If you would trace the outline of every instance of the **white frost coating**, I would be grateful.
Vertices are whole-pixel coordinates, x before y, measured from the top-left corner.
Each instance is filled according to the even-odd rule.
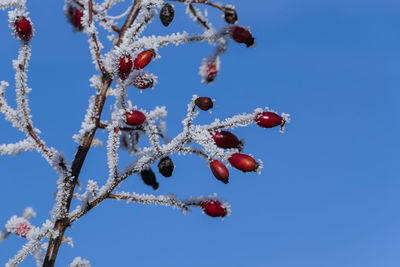
[[[8,220],[5,226],[5,227],[8,232],[15,233],[21,236],[26,236],[29,232],[32,227],[28,220],[22,217],[18,217],[15,215]]]
[[[31,138],[27,138],[27,139],[20,141],[14,144],[4,144],[0,145],[0,155],[11,155],[15,156],[20,154],[22,152],[28,151],[32,151],[36,149],[36,144]]]
[[[7,104],[7,102],[4,96],[5,94],[5,90],[9,85],[9,83],[4,81],[0,81],[0,112],[4,115],[6,120],[10,121],[14,127],[23,132],[25,132],[25,125],[24,123],[18,115],[17,117],[17,112]]]
[[[78,143],[80,143],[83,137],[88,133],[94,130],[96,125],[95,124],[95,118],[97,110],[95,106],[95,97],[91,96],[89,100],[89,106],[86,112],[85,118],[84,119],[81,125],[81,129],[80,129],[78,134],[73,135],[73,140]]]
[[[195,16],[191,10],[190,11],[190,7],[189,3],[187,3],[185,13],[188,14],[191,19],[195,22],[197,22],[202,25],[198,19],[196,18],[198,17],[199,19],[203,21],[211,28],[212,28],[212,26],[211,22],[209,22],[207,17],[208,15],[208,13],[206,9],[205,8],[204,16],[200,9],[199,10],[196,6],[192,5],[193,9],[195,10],[197,17]]]
[[[81,199],[83,208],[85,208],[87,204],[91,202],[97,196],[98,190],[99,189],[96,181],[90,180],[89,180],[87,185],[85,193],[80,196],[79,198]]]
[[[36,213],[32,207],[26,207],[23,211],[22,213],[22,217],[28,220],[29,220],[34,217],[36,217],[37,214]]]
[[[167,206],[178,209],[181,209],[183,213],[187,213],[190,206],[200,206],[203,201],[213,200],[214,201],[218,201],[222,203],[223,207],[227,209],[228,215],[230,214],[230,206],[228,203],[218,199],[216,194],[206,197],[192,197],[182,200],[178,200],[174,194],[167,195],[163,195],[157,196],[151,194],[147,194],[129,193],[123,191],[121,192],[116,192],[116,199],[124,200],[128,203],[130,202],[134,202],[146,205],[150,204]]]
[[[26,7],[26,0],[0,0],[0,9],[4,10],[5,9],[15,7],[22,9],[25,9]]]
[[[26,243],[18,253],[6,263],[5,267],[12,267],[16,266],[24,260],[28,254],[32,252],[36,249],[37,249],[41,242],[51,230],[54,226],[54,225],[51,221],[47,220],[46,221],[39,230],[34,233],[34,235],[30,233],[27,237],[29,241],[30,242]],[[30,231],[30,232],[34,232],[34,231]]]
[[[83,31],[91,38],[88,38],[89,46],[89,50],[91,54],[92,58],[92,62],[96,67],[97,70],[99,70],[101,66],[99,66],[99,63],[97,57],[97,53],[99,53],[100,57],[100,61],[102,61],[101,50],[103,46],[98,37],[98,33],[94,23],[94,21],[91,21],[93,22],[89,24],[89,1],[83,1],[84,7],[83,12],[83,16],[81,19],[81,23],[83,27]]]
[[[75,257],[73,261],[69,266],[70,267],[91,267],[91,265],[89,261],[81,258],[82,257]]]
[[[35,260],[36,266],[38,267],[42,267],[43,263],[45,259],[45,249],[47,249],[47,245],[43,244],[39,247],[38,247],[31,253]]]
[[[151,49],[155,49],[171,44],[175,44],[176,46],[188,43],[189,42],[200,42],[207,41],[210,45],[214,45],[220,39],[229,33],[229,28],[223,27],[219,32],[213,29],[207,30],[203,34],[199,35],[190,35],[186,32],[180,33],[174,33],[170,35],[162,36],[148,36],[137,39],[130,48],[131,51],[134,51],[140,48]]]

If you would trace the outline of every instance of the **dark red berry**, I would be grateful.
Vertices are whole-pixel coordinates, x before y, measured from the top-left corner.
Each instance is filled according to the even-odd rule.
[[[225,6],[224,18],[227,23],[231,24],[235,24],[238,19],[237,14],[235,10],[235,9],[230,8],[226,7]]]
[[[280,125],[282,125],[284,121],[282,117],[277,114],[273,112],[264,112],[257,114],[255,120],[258,126],[265,128],[271,128]]]
[[[16,33],[19,39],[25,42],[29,42],[32,37],[33,31],[32,25],[30,21],[25,17],[21,17],[16,20],[14,24]]]
[[[210,168],[215,177],[219,180],[226,184],[229,182],[229,172],[225,165],[221,162],[219,160],[213,159],[210,162]]]
[[[156,181],[156,177],[154,173],[151,169],[146,169],[148,170],[142,170],[140,173],[142,179],[145,184],[153,187],[154,190],[158,189],[159,185],[160,184]]]
[[[149,75],[145,73],[141,73],[143,74],[138,74],[133,80],[132,84],[137,88],[143,90],[153,86],[154,81],[152,77]]]
[[[73,6],[69,6],[68,9],[68,14],[67,16],[69,21],[73,26],[76,31],[82,31],[83,29],[82,20],[81,20],[84,14],[82,10]]]
[[[132,112],[126,112],[126,122],[128,125],[135,126],[141,125],[146,119],[146,117],[141,111],[135,110],[130,111]]]
[[[245,43],[248,48],[254,44],[254,39],[248,29],[242,26],[232,26],[230,29],[230,35],[233,40],[239,43]]]
[[[153,51],[151,50],[145,50],[138,54],[134,61],[134,68],[137,69],[142,69],[149,64],[153,56]]]
[[[125,80],[129,75],[131,71],[132,67],[132,60],[130,55],[125,56],[119,58],[119,67],[118,74],[121,80]]]
[[[174,165],[170,157],[167,156],[167,157],[162,158],[158,164],[159,172],[165,177],[171,177],[174,169]]]
[[[237,137],[233,134],[231,132],[225,131],[221,131],[219,132],[215,132],[215,133],[211,135],[215,142],[218,147],[226,149],[233,148],[240,148],[241,144],[241,143]]]
[[[206,111],[212,108],[213,108],[213,101],[208,97],[198,97],[195,101],[196,106],[202,110]]]
[[[258,164],[252,157],[245,154],[239,153],[235,153],[228,159],[232,166],[244,172],[248,172],[255,171],[257,170],[259,166]]]
[[[174,17],[174,11],[173,7],[169,4],[167,2],[162,8],[160,12],[160,19],[162,23],[164,26],[168,26],[172,21]]]
[[[210,200],[205,201],[201,202],[201,207],[204,212],[208,215],[212,217],[223,217],[227,215],[227,209],[218,201]]]
[[[212,82],[215,78],[216,77],[218,72],[216,62],[212,62],[208,64],[207,63],[206,74],[206,81],[208,82]]]

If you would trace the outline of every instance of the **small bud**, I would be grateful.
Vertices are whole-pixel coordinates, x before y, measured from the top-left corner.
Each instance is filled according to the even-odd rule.
[[[227,215],[227,209],[218,201],[210,200],[205,201],[201,202],[201,207],[204,212],[208,215],[212,217],[223,217]]]
[[[169,156],[162,158],[158,164],[159,172],[165,177],[171,177],[174,169],[174,165],[173,162]]]
[[[230,32],[229,32],[232,39],[238,43],[245,43],[248,48],[254,44],[254,39],[248,29],[242,26],[235,25],[230,28]]]
[[[73,6],[69,6],[67,12],[67,17],[69,21],[73,26],[76,31],[82,31],[83,29],[82,21],[81,20],[83,16],[84,15],[82,10]]]
[[[265,128],[270,128],[275,127],[279,125],[282,125],[284,122],[283,118],[277,114],[273,112],[268,112],[270,111],[266,112],[258,113],[255,118],[255,122],[256,122],[258,126]]]
[[[228,184],[229,180],[229,172],[225,165],[221,162],[219,160],[213,159],[211,160],[210,161],[210,168],[215,177],[219,180],[226,184]]]
[[[143,90],[153,86],[154,81],[150,74],[142,73],[140,74],[139,74],[134,78],[132,83],[134,87]]]
[[[121,80],[125,80],[129,75],[131,71],[132,67],[132,60],[130,55],[126,55],[128,56],[124,56],[120,57],[119,61],[119,65],[118,74]]]
[[[241,147],[241,143],[237,137],[233,134],[231,132],[225,131],[221,131],[219,132],[215,132],[215,133],[211,135],[215,142],[218,147],[226,149],[235,148],[239,148]]]
[[[156,177],[154,173],[151,169],[146,169],[148,170],[142,170],[140,173],[142,179],[145,184],[153,187],[154,190],[157,190],[159,186],[159,184],[156,180]]]
[[[146,117],[141,111],[135,110],[133,110],[129,112],[126,112],[126,124],[133,126],[137,126],[142,124],[146,119]]]
[[[206,81],[209,83],[213,81],[216,77],[218,73],[216,62],[211,62],[207,65],[206,72]]]
[[[151,50],[145,50],[138,54],[134,61],[134,68],[138,70],[138,69],[142,69],[149,64],[153,56],[153,51]]]
[[[162,8],[160,12],[160,19],[162,23],[164,26],[168,26],[172,21],[174,17],[174,11],[173,6],[167,3]]]
[[[17,37],[21,40],[25,42],[29,42],[32,37],[33,31],[32,25],[30,21],[30,20],[25,17],[21,17],[16,20],[14,24]]]
[[[15,234],[21,237],[26,238],[27,235],[31,229],[31,227],[29,223],[18,223],[20,224],[16,225],[15,230]]]
[[[238,19],[237,14],[235,9],[225,7],[224,18],[227,23],[231,24],[235,24]]]
[[[196,106],[201,109],[201,110],[206,111],[212,108],[213,108],[213,101],[208,97],[198,97],[195,101]]]
[[[232,166],[244,172],[248,172],[255,171],[257,170],[259,166],[258,164],[252,157],[245,154],[239,153],[235,153],[228,159]]]

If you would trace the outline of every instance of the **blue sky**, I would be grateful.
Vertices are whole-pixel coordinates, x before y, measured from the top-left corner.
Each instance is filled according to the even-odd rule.
[[[160,187],[156,194],[176,193],[180,197],[217,193],[232,204],[232,215],[223,221],[205,216],[198,208],[186,215],[166,207],[143,206],[114,201],[105,202],[70,228],[65,235],[73,238],[76,247],[62,246],[56,266],[66,266],[77,256],[89,259],[93,266],[192,266],[351,267],[400,266],[399,167],[398,163],[399,137],[400,33],[400,2],[387,0],[375,1],[330,1],[295,0],[245,1],[227,1],[237,7],[240,24],[250,26],[257,42],[257,49],[249,49],[232,42],[222,58],[221,71],[213,85],[202,85],[197,73],[201,59],[211,53],[212,48],[203,43],[160,49],[162,59],[151,63],[147,69],[160,77],[155,90],[141,93],[131,87],[129,94],[134,104],[150,110],[157,105],[166,105],[169,113],[167,120],[170,135],[174,136],[180,131],[187,104],[193,93],[217,99],[212,115],[204,111],[198,118],[197,123],[209,123],[216,117],[223,118],[265,106],[292,114],[292,121],[282,136],[277,129],[264,129],[254,126],[235,130],[235,134],[246,139],[246,152],[264,160],[263,175],[241,173],[232,169],[230,183],[225,185],[216,180],[203,160],[193,156],[171,156],[177,168],[171,180],[159,176]],[[92,90],[88,81],[95,71],[91,64],[86,35],[73,33],[62,12],[63,1],[31,1],[27,3],[37,32],[32,42],[33,54],[29,69],[31,92],[30,101],[34,121],[48,144],[64,151],[71,160],[77,148],[71,137],[79,130]],[[39,155],[31,152],[17,157],[0,158],[1,179],[0,197],[0,225],[27,206],[31,206],[39,213],[32,223],[40,224],[49,217],[57,176]],[[0,80],[13,81],[11,59],[16,57],[18,42],[11,37],[7,24],[6,12],[0,12]],[[94,148],[89,155],[80,179],[84,185],[88,179],[106,180],[105,148]],[[152,34],[165,34],[178,31],[198,32],[202,29],[186,17],[180,4],[175,2],[176,20],[166,29],[156,20],[146,31]],[[0,263],[6,262],[25,242],[19,238],[12,237],[0,244]],[[0,121],[0,143],[15,142],[23,138],[8,122]],[[152,193],[136,176],[132,176],[119,190]],[[208,9],[215,26],[221,25],[220,13]],[[22,266],[33,266],[31,256]],[[128,156],[122,152],[124,163],[129,161]],[[13,92],[9,88],[8,96],[12,100]],[[106,110],[113,103],[108,100]],[[106,135],[99,132],[99,139]]]

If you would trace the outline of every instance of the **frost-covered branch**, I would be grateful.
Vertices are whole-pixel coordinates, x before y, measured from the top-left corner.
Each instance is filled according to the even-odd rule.
[[[205,201],[211,200],[216,201],[221,201],[215,196],[217,195],[206,197],[199,197],[193,198],[193,197],[186,199],[182,200],[178,200],[175,195],[164,195],[156,196],[149,194],[142,194],[122,192],[116,192],[116,194],[109,194],[107,198],[119,200],[124,200],[128,203],[130,202],[134,202],[145,205],[151,204],[155,205],[159,205],[168,206],[174,208],[181,209],[183,213],[187,213],[190,206],[200,206]]]
[[[11,259],[7,262],[6,267],[12,267],[16,266],[20,263],[31,253],[38,248],[42,240],[46,237],[48,233],[52,233],[53,236],[57,235],[57,233],[53,231],[52,230],[52,229],[54,225],[53,223],[47,220],[42,226],[40,229],[32,229],[27,237],[28,241],[18,253]]]

